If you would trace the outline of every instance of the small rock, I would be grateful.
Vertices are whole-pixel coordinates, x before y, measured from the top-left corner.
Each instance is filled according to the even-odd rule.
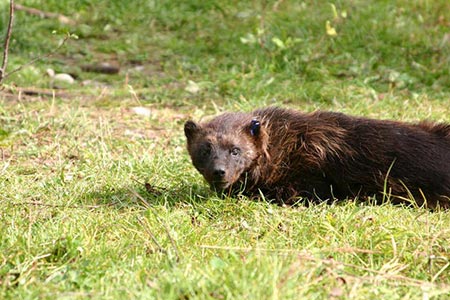
[[[75,80],[70,74],[64,73],[56,73],[53,69],[49,68],[46,70],[46,74],[51,78],[51,86],[58,89],[60,88],[64,88],[68,86],[74,84]]]
[[[54,77],[55,75],[55,71],[53,69],[49,68],[46,70],[46,74],[50,77]]]
[[[192,94],[196,94],[200,91],[200,87],[199,86],[196,82],[189,80],[187,86],[185,88],[186,91]]]
[[[150,117],[151,115],[151,110],[145,107],[132,107],[131,110],[134,113],[138,115],[140,115],[146,117]]]
[[[75,81],[75,80],[71,75],[64,73],[58,73],[60,74],[56,74],[52,77],[55,82],[61,82],[69,84],[73,84]]]

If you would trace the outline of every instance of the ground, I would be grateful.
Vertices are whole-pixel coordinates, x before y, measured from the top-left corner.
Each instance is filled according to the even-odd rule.
[[[25,0],[22,5],[65,15],[73,21],[69,24],[17,10],[7,67],[10,71],[57,48],[67,33],[76,35],[52,55],[5,78],[0,97],[0,299],[117,299],[121,298],[162,299],[450,299],[450,212],[385,204],[377,206],[348,199],[332,205],[282,207],[270,203],[270,199],[255,201],[241,197],[220,199],[212,193],[189,161],[182,129],[186,119],[203,120],[224,111],[249,110],[266,105],[279,105],[307,111],[326,109],[377,118],[409,121],[425,119],[450,122],[450,4],[446,1],[348,1],[330,2],[300,1],[111,1]],[[117,74],[88,73],[85,67],[106,64],[120,68]],[[47,68],[74,76],[74,84],[60,83],[46,73]],[[0,37],[6,32],[8,0],[1,1]]]

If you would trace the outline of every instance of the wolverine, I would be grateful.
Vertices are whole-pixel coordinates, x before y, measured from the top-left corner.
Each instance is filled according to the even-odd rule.
[[[420,206],[450,208],[450,124],[428,122],[408,123],[351,116],[336,112],[320,111],[305,113],[277,107],[268,107],[248,113],[240,112],[224,113],[205,123],[186,122],[184,128],[188,151],[193,164],[215,191],[222,193],[241,192],[249,197],[262,195],[266,198],[275,200],[279,203],[292,204],[301,199],[307,199],[312,202],[331,201],[350,198],[365,199],[372,196],[379,200],[389,198],[393,203],[414,202]]]

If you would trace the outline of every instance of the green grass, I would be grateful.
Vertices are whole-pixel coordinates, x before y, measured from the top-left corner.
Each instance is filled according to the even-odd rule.
[[[309,299],[450,299],[450,212],[389,205],[376,206],[348,201],[331,205],[284,207],[244,198],[219,198],[212,193],[188,160],[182,128],[185,120],[205,118],[227,110],[250,110],[256,107],[275,104],[309,111],[320,108],[385,119],[450,121],[450,43],[448,39],[449,1],[338,1],[333,4],[319,1],[98,1],[25,0],[21,4],[63,14],[77,21],[71,26],[17,11],[8,70],[55,49],[67,31],[79,35],[53,56],[8,77],[0,97],[0,298],[5,299]],[[52,79],[44,75],[47,68],[75,75],[76,83],[54,96],[25,96],[19,89],[51,89]],[[119,65],[122,71],[114,76],[82,72],[82,65],[105,62]],[[4,37],[8,1],[0,1],[0,35]],[[327,20],[337,30],[337,36],[328,36],[325,29]],[[133,107],[149,108],[150,116],[135,114]],[[97,82],[101,86],[81,85],[85,79]],[[146,191],[145,181],[154,188]]]

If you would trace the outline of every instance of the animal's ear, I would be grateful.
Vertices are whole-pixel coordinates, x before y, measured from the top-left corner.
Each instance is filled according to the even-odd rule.
[[[246,126],[246,130],[247,132],[253,139],[254,144],[257,146],[267,159],[270,159],[268,151],[268,144],[269,138],[266,127],[262,126],[261,122],[256,118],[253,118],[250,123]]]
[[[200,126],[194,122],[189,120],[189,121],[186,122],[184,126],[184,131],[185,135],[188,140],[192,139],[195,135],[197,135],[200,130]]]

